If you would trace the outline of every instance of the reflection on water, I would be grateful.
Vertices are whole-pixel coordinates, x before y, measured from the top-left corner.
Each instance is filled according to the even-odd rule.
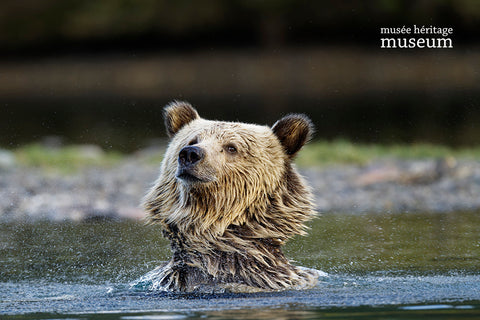
[[[409,273],[413,272],[449,274],[453,272],[478,272],[480,261],[480,212],[459,212],[455,213],[409,214],[338,215],[332,214],[324,215],[315,220],[311,226],[310,236],[306,238],[298,238],[288,246],[287,253],[302,264],[321,269],[331,273],[347,273],[382,272]]]
[[[44,222],[33,224],[0,224],[0,313],[2,319],[26,319],[76,318],[115,319],[178,319],[183,318],[242,319],[343,318],[352,319],[357,317],[376,318],[387,315],[401,319],[414,319],[429,315],[440,318],[449,316],[480,317],[480,212],[443,214],[355,215],[330,214],[321,216],[312,222],[309,236],[297,238],[287,245],[286,252],[297,264],[326,271],[331,275],[322,278],[318,287],[311,290],[256,294],[182,296],[150,292],[136,292],[129,289],[128,283],[151,270],[170,255],[168,244],[161,236],[158,228],[131,221],[110,221],[75,223],[54,223]]]

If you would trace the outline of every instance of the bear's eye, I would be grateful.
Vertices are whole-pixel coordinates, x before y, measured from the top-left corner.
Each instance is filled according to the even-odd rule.
[[[231,144],[229,144],[225,146],[225,149],[228,153],[233,154],[237,153],[237,149],[235,145]]]
[[[194,145],[198,143],[198,138],[196,137],[190,141],[188,145]]]

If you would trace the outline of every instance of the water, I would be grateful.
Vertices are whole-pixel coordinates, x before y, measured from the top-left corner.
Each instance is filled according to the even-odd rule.
[[[348,314],[368,312],[372,315],[387,312],[413,314],[426,311],[439,313],[446,312],[460,314],[464,313],[480,315],[479,295],[480,276],[381,276],[375,275],[359,276],[335,275],[323,280],[317,288],[305,291],[256,294],[179,295],[157,294],[145,292],[132,292],[126,285],[114,284],[91,285],[74,283],[6,283],[0,292],[2,312],[9,314],[20,314],[38,319],[65,318],[127,319],[135,316],[135,319],[144,319],[147,315],[156,319],[171,319],[172,314],[177,319],[186,318],[193,319],[213,316],[215,318],[238,318],[238,314],[255,319],[278,319],[282,316],[296,315],[302,319],[329,315],[339,317]],[[7,319],[15,319],[15,315],[10,315]]]
[[[444,214],[355,215],[341,214],[322,215],[311,223],[310,236],[297,238],[286,246],[286,254],[300,265],[326,271],[328,276],[321,277],[319,285],[312,290],[248,294],[214,294],[178,295],[130,289],[129,283],[151,270],[170,255],[167,242],[162,238],[157,227],[131,221],[102,221],[53,223],[49,222],[0,224],[0,319],[257,319],[419,319],[429,316],[441,319],[480,318],[480,211]]]

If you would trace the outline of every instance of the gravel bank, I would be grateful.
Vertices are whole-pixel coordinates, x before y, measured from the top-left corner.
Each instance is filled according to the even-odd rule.
[[[475,161],[448,159],[408,160],[382,159],[365,166],[351,166],[343,165],[320,168],[311,168],[300,170],[313,188],[318,212],[351,213],[376,212],[380,213],[425,212],[442,212],[474,210],[480,209],[480,162]],[[119,164],[111,168],[86,168],[74,174],[64,175],[34,168],[23,168],[10,161],[4,160],[0,167],[0,221],[25,220],[80,220],[102,218],[120,218],[141,219],[144,215],[138,204],[149,186],[156,178],[159,167],[145,160],[146,154],[139,153],[126,158]]]

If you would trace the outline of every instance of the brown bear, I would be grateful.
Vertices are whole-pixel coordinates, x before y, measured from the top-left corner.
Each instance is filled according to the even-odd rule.
[[[292,161],[296,154],[312,135],[313,125],[307,116],[296,114],[287,116],[279,120],[271,127],[235,122],[213,121],[202,119],[194,108],[186,102],[172,102],[164,108],[165,127],[171,140],[162,162],[159,177],[143,201],[150,222],[161,224],[164,236],[170,240],[173,256],[169,262],[150,273],[151,289],[179,292],[193,292],[207,289],[239,292],[268,291],[314,287],[319,276],[316,271],[291,265],[280,248],[291,236],[305,234],[305,222],[315,215],[311,192],[293,166]]]

